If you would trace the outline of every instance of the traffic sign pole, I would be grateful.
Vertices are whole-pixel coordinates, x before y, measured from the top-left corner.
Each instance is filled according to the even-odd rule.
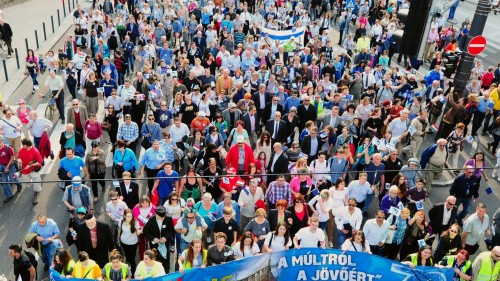
[[[481,36],[477,36],[471,39],[468,45],[467,50],[470,55],[474,56],[478,55],[482,52],[483,52],[486,47],[486,42],[487,42],[485,37],[480,35]]]
[[[465,45],[468,46],[467,50],[463,50],[464,52],[461,57],[454,79],[454,86],[457,91],[463,96],[463,90],[466,86],[469,81],[470,77],[470,72],[474,65],[474,55],[471,54],[469,49],[471,49],[470,43],[472,42],[472,52],[480,50],[476,55],[481,52],[480,48],[484,48],[486,46],[480,47],[475,44],[481,44],[480,40],[475,38],[482,34],[487,20],[488,15],[490,11],[490,2],[487,0],[479,0],[472,22],[470,31],[467,35]],[[486,40],[484,40],[484,45],[486,45]],[[478,42],[474,41],[478,40]],[[473,41],[471,40],[476,39]]]

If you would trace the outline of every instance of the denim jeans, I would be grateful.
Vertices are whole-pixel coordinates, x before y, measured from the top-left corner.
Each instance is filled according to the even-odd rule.
[[[190,242],[187,242],[181,237],[179,245],[178,254],[179,256],[184,250],[188,249]]]
[[[51,265],[55,255],[57,249],[54,243],[53,242],[45,246],[42,246],[42,257],[41,257],[43,262],[46,266],[50,266]]]
[[[6,182],[13,182],[14,180],[13,176],[15,171],[14,170],[12,166],[8,173],[5,173],[5,167],[4,165],[0,165],[0,170],[2,183],[3,182],[2,186],[5,193],[6,198],[11,198],[13,195],[12,190],[11,192],[10,184]],[[19,183],[17,179],[15,180],[19,186]]]
[[[458,222],[461,222],[470,212],[472,205],[472,197],[470,198],[458,198],[457,196],[455,206],[458,208],[462,203],[463,207],[462,205],[462,211],[459,213],[458,213],[456,218]]]
[[[343,231],[337,230],[338,232],[337,244],[339,249],[341,249],[342,246],[345,240],[347,239],[345,234],[343,233],[341,232]]]
[[[370,194],[367,194],[365,201],[364,207],[362,211],[365,212],[367,211],[374,198],[374,193]]]

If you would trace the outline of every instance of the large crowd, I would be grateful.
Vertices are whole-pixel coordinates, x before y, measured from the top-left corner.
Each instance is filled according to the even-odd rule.
[[[332,248],[367,253],[401,261],[411,267],[423,265],[454,268],[455,280],[497,280],[500,269],[500,209],[480,203],[487,193],[479,189],[482,177],[486,181],[500,177],[500,66],[484,68],[477,60],[465,91],[455,90],[445,74],[444,57],[456,52],[470,28],[469,19],[459,26],[448,25],[441,14],[433,19],[423,58],[430,71],[418,80],[414,58],[399,55],[398,61],[405,66],[401,69],[390,62],[397,49],[391,35],[401,26],[395,12],[409,5],[408,1],[358,1],[349,15],[341,1],[244,1],[94,0],[90,7],[78,5],[74,13],[74,29],[59,50],[40,54],[28,50],[25,73],[33,80],[33,92],[54,102],[65,130],[59,136],[61,151],[51,152],[49,134],[55,125],[20,99],[16,110],[2,104],[4,116],[0,123],[0,170],[7,203],[32,181],[34,206],[42,189],[40,171],[46,158],[61,158],[57,173],[64,203],[70,216],[67,234],[59,232],[67,222],[50,220],[50,213],[37,215],[24,242],[35,250],[45,268],[76,278],[116,280],[156,277],[173,272],[215,265],[260,254],[304,247]],[[16,244],[9,246],[17,279],[33,281],[36,276],[36,256]],[[424,211],[424,202],[432,193],[432,183],[447,173],[454,173],[447,199]],[[459,167],[458,159],[465,142],[472,142],[482,127],[483,138],[493,138],[486,152],[478,152]],[[306,28],[303,37],[275,42],[265,30],[295,32],[297,28]],[[105,216],[98,221],[93,210],[105,197]],[[491,174],[484,160],[488,158],[499,159]],[[112,173],[106,166],[106,153],[113,153]],[[340,30],[340,53],[331,38]],[[422,140],[433,138],[436,143],[421,149]],[[342,36],[347,25],[354,25],[355,33]],[[65,110],[65,96],[71,94],[71,107]],[[72,257],[69,248],[76,245],[77,257]],[[14,195],[9,182],[18,186]],[[104,103],[103,119],[98,108]],[[44,71],[49,75],[39,84]],[[494,212],[492,226],[488,212]]]

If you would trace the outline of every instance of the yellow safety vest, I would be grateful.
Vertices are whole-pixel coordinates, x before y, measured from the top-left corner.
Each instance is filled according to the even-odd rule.
[[[206,264],[207,258],[207,252],[208,252],[207,250],[203,250],[202,253],[202,264]],[[184,269],[191,269],[192,267],[191,263],[186,260],[184,264]]]
[[[445,256],[446,260],[447,258],[447,265],[449,266],[453,266],[455,262],[456,258],[456,255],[448,255],[450,256]],[[467,260],[462,268],[461,272],[466,273],[469,268],[471,267],[471,262]],[[465,279],[461,278],[460,279],[461,281],[465,281]]]
[[[87,267],[85,267],[85,271],[83,271],[82,264],[80,261],[76,263],[73,269],[73,275],[76,277],[74,278],[87,279],[95,279],[92,275],[93,268],[97,265],[94,260],[89,260]]]
[[[496,262],[493,267],[492,263],[491,252],[484,252],[480,254],[479,254],[475,261],[473,265],[475,267],[479,257],[481,257],[481,264],[480,268],[478,272],[478,276],[476,276],[474,280],[479,281],[496,281],[499,275],[500,269],[500,262]]]
[[[124,263],[121,263],[122,279],[126,279],[127,275],[128,265]],[[111,280],[110,276],[111,268],[111,263],[107,263],[104,268],[107,280]]]
[[[418,253],[413,253],[415,254],[411,254],[409,255],[411,259],[411,262],[416,266],[418,266]],[[431,256],[430,261],[432,265],[433,263],[432,257]]]
[[[148,274],[146,270],[146,266],[144,262],[143,261],[139,263],[136,270],[137,274],[141,277],[146,278],[155,276],[159,274],[163,268],[162,264],[159,262],[155,261],[153,266]]]

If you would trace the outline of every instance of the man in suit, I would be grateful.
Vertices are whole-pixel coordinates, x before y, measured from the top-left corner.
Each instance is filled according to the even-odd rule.
[[[268,181],[269,183],[275,181],[277,177],[277,174],[283,174],[288,173],[288,170],[289,160],[283,152],[281,143],[275,143],[273,146],[273,152],[269,161],[267,169],[269,174],[273,174],[272,175],[268,175]]]
[[[274,54],[275,60],[280,59],[280,61],[286,64],[288,61],[288,53],[286,52],[284,52],[284,50],[283,46],[280,45],[278,48],[278,52],[277,52]]]
[[[262,121],[267,123],[268,121],[274,117],[276,112],[281,112],[280,116],[283,115],[284,110],[283,105],[279,103],[279,96],[272,96],[272,98],[271,102],[267,103],[264,109],[264,111],[262,115]]]
[[[266,91],[266,85],[264,84],[260,84],[259,86],[259,90],[254,94],[253,95],[252,99],[257,110],[257,115],[259,120],[259,124],[261,124],[269,119],[263,119],[263,113],[267,103],[271,102],[271,98],[270,94]]]
[[[436,204],[430,209],[428,214],[429,218],[429,224],[436,235],[441,235],[441,233],[449,228],[449,226],[456,222],[457,211],[457,207],[455,206],[456,202],[456,198],[453,196],[448,196],[445,202]]]
[[[300,120],[299,127],[299,131],[303,130],[307,121],[312,121],[316,122],[317,118],[317,112],[315,106],[310,104],[310,101],[311,97],[307,96],[303,99],[303,104],[299,105],[297,109],[297,115],[299,116]]]
[[[198,30],[196,35],[193,39],[193,41],[197,47],[201,50],[201,54],[205,54],[206,44],[206,39],[202,36],[202,32],[199,30]]]
[[[157,206],[155,210],[155,218],[150,218],[146,224],[144,225],[143,232],[144,235],[149,242],[151,248],[156,248],[163,247],[163,245],[168,245],[170,239],[173,239],[175,231],[172,218],[166,216],[166,209],[162,206]],[[169,249],[166,249],[165,256],[159,255],[158,261],[161,262],[165,270],[165,272],[169,272],[170,260],[170,253]]]
[[[249,35],[253,36],[257,42],[260,39],[261,35],[261,29],[259,27],[259,22],[257,21],[255,21],[252,27],[249,29],[248,34]]]
[[[287,139],[286,132],[286,122],[283,120],[281,120],[281,112],[277,111],[276,111],[273,119],[269,119],[266,123],[265,128],[271,135],[272,144],[279,143],[286,143],[286,137]],[[272,98],[276,98],[278,97],[274,97]]]
[[[322,130],[329,125],[331,125],[334,129],[336,131],[340,131],[338,127],[339,127],[341,120],[339,116],[339,110],[337,106],[334,106],[332,109],[331,114],[327,114],[323,115],[321,119],[321,123],[320,130]]]
[[[82,224],[78,229],[76,244],[78,251],[84,251],[89,254],[89,258],[93,260],[102,268],[109,262],[108,258],[109,252],[115,248],[112,238],[110,229],[108,224],[96,220],[96,218],[91,214],[87,214],[85,217],[85,224]],[[95,239],[91,238],[95,236]]]
[[[322,147],[324,142],[318,135],[318,127],[314,127],[310,130],[309,135],[305,136],[302,142],[301,147],[301,151],[307,155],[308,155],[308,160],[307,158],[308,166],[313,160],[317,159],[318,152],[321,151],[321,147]]]
[[[249,139],[251,147],[254,149],[256,145],[257,139],[258,124],[258,120],[256,112],[257,112],[256,107],[253,105],[249,105],[247,113],[243,114],[242,119],[245,123],[245,129],[249,135]]]
[[[90,48],[91,52],[91,54],[92,58],[95,58],[95,50],[94,46],[97,44],[99,37],[96,30],[91,30],[90,35],[90,43],[88,47]]]
[[[119,182],[119,186],[115,186],[115,191],[117,191],[120,197],[120,200],[126,203],[129,209],[133,209],[139,202],[139,187],[138,183],[131,181],[131,172],[125,171],[122,175],[122,181]]]
[[[203,53],[201,49],[201,48],[198,47],[195,41],[197,40],[195,39],[196,40],[192,42],[191,45],[190,49],[187,52],[187,57],[191,65],[194,65],[195,63],[195,58],[199,58],[201,60],[203,57]]]
[[[84,127],[85,123],[89,118],[86,107],[83,105],[81,105],[78,99],[73,99],[72,102],[72,107],[68,108],[66,116],[67,116],[67,124],[71,123],[72,124],[73,124],[76,131],[82,136],[84,136]]]
[[[126,34],[130,37],[130,41],[135,44],[137,43],[136,39],[139,35],[139,28],[137,23],[136,23],[134,18],[133,15],[130,15],[129,17],[129,21],[126,26]]]
[[[241,117],[241,112],[240,110],[236,108],[236,104],[232,102],[231,101],[228,105],[228,109],[222,111],[222,115],[224,120],[228,123],[229,130],[228,133],[230,133],[232,129],[236,127],[236,123]]]

